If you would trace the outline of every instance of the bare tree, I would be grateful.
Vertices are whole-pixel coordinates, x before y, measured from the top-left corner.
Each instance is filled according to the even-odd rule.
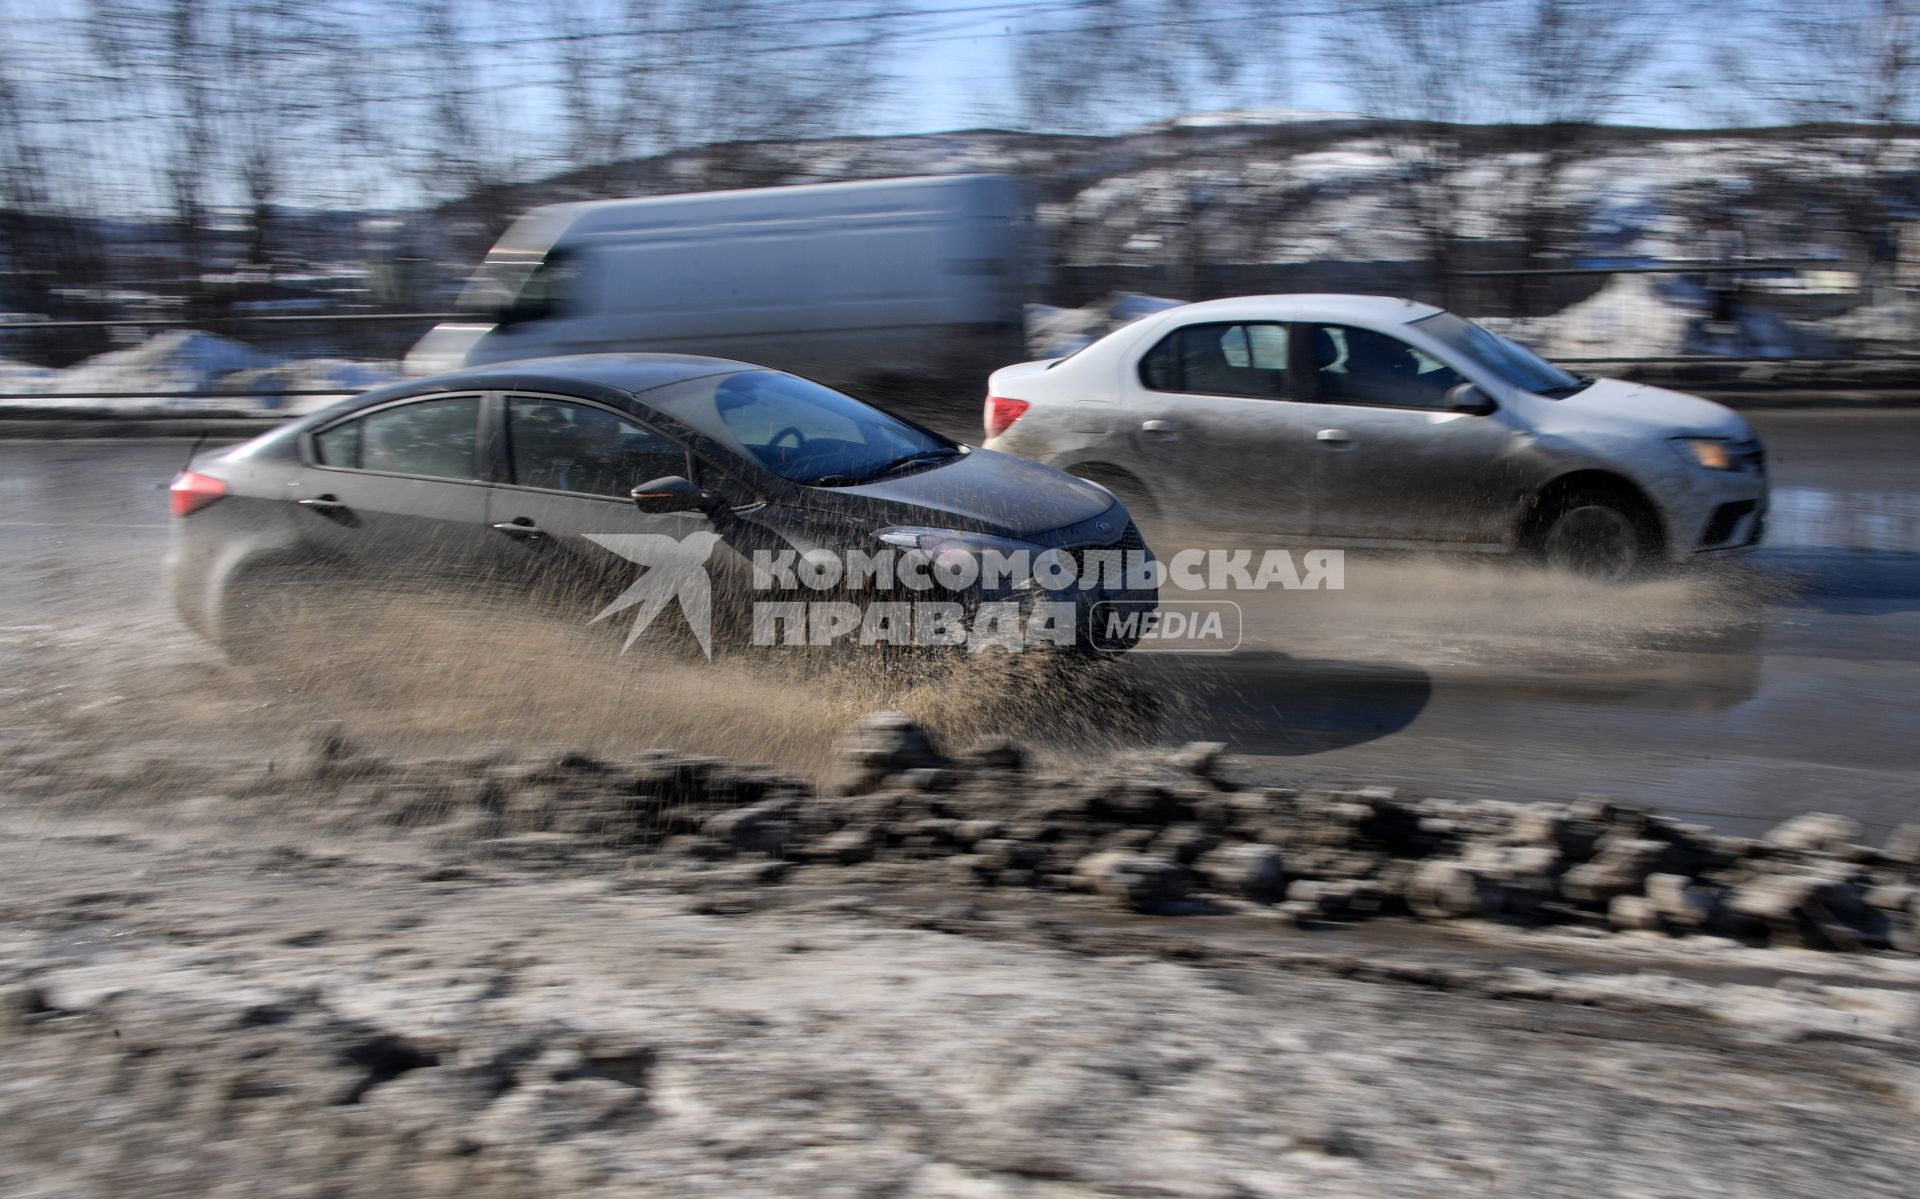
[[[1029,129],[1071,132],[1101,132],[1123,124],[1182,115],[1206,98],[1228,94],[1252,65],[1270,65],[1279,59],[1284,36],[1286,7],[1271,0],[1085,0],[1060,17],[1038,19],[1025,27],[1015,45],[1014,76],[1020,120]]]
[[[0,11],[13,36],[10,52],[0,62],[0,272],[0,306],[53,316],[83,318],[100,315],[93,301],[103,281],[110,251],[89,223],[102,201],[97,154],[98,133],[81,90],[70,86],[72,67],[68,23],[34,15],[25,4],[7,3]],[[105,347],[105,332],[49,332],[9,337],[10,351],[61,362]]]
[[[1513,80],[1502,117],[1510,128],[1504,185],[1508,199],[1501,219],[1510,236],[1518,238],[1520,261],[1529,268],[1576,247],[1580,224],[1588,210],[1583,199],[1568,194],[1569,171],[1594,151],[1598,127],[1630,97],[1645,74],[1663,25],[1662,12],[1643,0],[1534,0],[1524,6],[1504,39]]]
[[[16,281],[35,275],[44,265],[36,251],[41,220],[45,216],[49,197],[48,163],[40,125],[43,114],[37,107],[32,89],[20,78],[20,68],[12,55],[0,60],[0,230],[5,236],[5,265],[9,275]],[[20,303],[17,282],[7,303]]]
[[[707,0],[680,4],[678,30],[661,39],[664,61],[674,73],[671,88],[682,100],[673,111],[675,145],[706,147],[704,179],[709,186],[748,186],[778,182],[798,168],[783,143],[844,134],[881,99],[887,78],[881,64],[890,31],[883,5],[865,0]]]
[[[124,278],[156,286],[170,270],[182,292],[215,302],[202,283],[226,257],[255,264],[282,261],[316,231],[348,223],[306,219],[301,208],[431,207],[438,252],[469,262],[529,200],[522,186],[558,172],[577,196],[609,195],[642,176],[629,164],[673,151],[697,168],[670,185],[770,182],[815,169],[791,142],[853,131],[884,94],[897,0],[430,0],[397,7],[383,0],[82,0],[75,13],[30,18],[35,29],[61,22],[74,48],[58,66],[12,57],[0,67],[0,228],[16,255],[49,244],[44,232],[26,228],[67,203],[89,214],[163,215],[166,235],[133,234],[119,260]],[[164,245],[170,264],[152,260]]]
[[[529,156],[524,146],[515,142],[516,127],[505,119],[500,93],[484,84],[490,63],[482,37],[460,17],[470,16],[481,6],[456,0],[421,0],[412,11],[418,61],[411,74],[434,83],[423,97],[414,139],[406,148],[408,166],[428,203],[448,208],[449,251],[462,258],[477,257],[513,217],[515,206],[508,186],[523,172]]]
[[[217,111],[213,85],[216,75],[212,25],[205,6],[193,0],[172,0],[146,5],[134,0],[93,0],[89,30],[93,47],[119,87],[137,95],[136,106],[148,103],[161,136],[152,140],[157,149],[157,181],[173,223],[181,280],[189,295],[197,298],[208,233],[208,196],[216,175],[215,159]]]
[[[674,16],[666,6],[642,0],[616,0],[610,5],[597,5],[588,0],[549,0],[549,24],[554,33],[556,80],[563,140],[556,148],[562,168],[574,172],[574,188],[584,199],[611,195],[620,165],[636,154],[657,150],[669,134],[675,116],[673,91],[662,84],[669,74],[660,64],[659,29]]]
[[[1011,66],[1018,123],[1033,131],[1091,134],[1184,115],[1248,98],[1247,79],[1257,75],[1270,85],[1279,74],[1289,7],[1272,0],[1087,0],[1061,13],[1028,22],[1014,43]],[[1166,275],[1158,284],[1174,294],[1198,296],[1208,258],[1217,245],[1214,217],[1231,216],[1234,231],[1256,241],[1279,217],[1239,201],[1245,187],[1239,162],[1196,162],[1187,144],[1177,142],[1169,153],[1183,177],[1176,206],[1166,206],[1154,258]],[[1057,176],[1074,153],[1070,146],[1060,146]]]
[[[1567,174],[1591,149],[1594,128],[1614,111],[1646,63],[1657,23],[1652,5],[1621,0],[1385,0],[1344,19],[1330,38],[1333,58],[1342,65],[1345,85],[1364,113],[1387,121],[1388,141],[1399,168],[1401,201],[1425,248],[1440,299],[1449,299],[1461,265],[1462,241],[1472,232],[1515,238],[1526,263],[1566,246],[1580,207],[1563,194]],[[1466,168],[1481,159],[1495,168],[1477,175]]]
[[[1837,231],[1870,266],[1886,261],[1895,250],[1886,225],[1890,178],[1906,161],[1906,138],[1920,112],[1920,0],[1828,0],[1817,6],[1779,4],[1768,12],[1768,45],[1793,47],[1791,53],[1770,53],[1760,58],[1728,52],[1721,56],[1722,72],[1757,94],[1768,116],[1824,127],[1813,132],[1813,144],[1824,152],[1807,163],[1810,182],[1832,197],[1840,227]]]
[[[1472,193],[1463,168],[1471,155],[1464,128],[1485,119],[1484,83],[1476,67],[1495,60],[1493,40],[1485,26],[1463,21],[1453,7],[1424,0],[1396,0],[1341,24],[1328,36],[1333,59],[1342,66],[1343,82],[1363,113],[1386,121],[1386,137],[1398,169],[1401,205],[1421,240],[1442,298],[1454,279],[1456,248]]]
[[[221,94],[219,134],[242,205],[243,243],[239,256],[245,264],[270,264],[277,207],[284,198],[290,144],[298,134],[297,90],[286,87],[285,77],[306,74],[290,70],[310,48],[312,30],[306,27],[299,9],[283,0],[235,0],[223,14],[216,47],[217,81]]]

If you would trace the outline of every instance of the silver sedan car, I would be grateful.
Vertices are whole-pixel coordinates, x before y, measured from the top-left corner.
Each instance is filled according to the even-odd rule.
[[[1337,295],[1277,295],[1218,300],[1169,309],[1124,327],[1066,358],[1009,366],[990,376],[985,447],[1040,460],[1109,487],[1143,520],[1171,518],[1242,540],[1359,547],[1421,547],[1534,554],[1557,566],[1601,577],[1624,577],[1655,563],[1751,547],[1763,536],[1768,494],[1763,449],[1745,420],[1720,404],[1658,388],[1570,374],[1515,343],[1440,308],[1399,299]]]

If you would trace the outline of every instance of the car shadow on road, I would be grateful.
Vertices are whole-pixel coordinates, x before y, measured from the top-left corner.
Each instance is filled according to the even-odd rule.
[[[1873,615],[1920,610],[1920,554],[1869,550],[1766,550],[1755,558],[1774,573],[1792,581],[1791,606],[1809,608],[1833,615]]]
[[[1236,753],[1289,756],[1314,754],[1380,739],[1406,728],[1428,704],[1433,692],[1431,675],[1417,667],[1396,663],[1354,662],[1296,657],[1276,652],[1243,652],[1217,658],[1142,655],[1134,665],[1168,691],[1171,698],[1160,731],[1167,740],[1223,740]]]

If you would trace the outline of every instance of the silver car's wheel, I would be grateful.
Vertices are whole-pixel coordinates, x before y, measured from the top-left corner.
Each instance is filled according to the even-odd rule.
[[[1623,579],[1635,573],[1644,563],[1642,537],[1631,516],[1614,506],[1591,500],[1578,500],[1563,509],[1548,529],[1541,544],[1544,557],[1549,566],[1587,577],[1609,581]]]

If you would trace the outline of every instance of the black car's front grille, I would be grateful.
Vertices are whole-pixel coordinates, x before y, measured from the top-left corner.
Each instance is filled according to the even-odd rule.
[[[1146,551],[1145,542],[1136,525],[1130,521],[1118,539],[1110,543],[1062,547],[1062,551],[1072,559],[1078,580],[1088,579],[1088,556],[1096,554],[1094,570],[1103,572],[1124,571],[1134,564],[1131,555]],[[1104,564],[1109,561],[1115,563],[1111,567]]]

